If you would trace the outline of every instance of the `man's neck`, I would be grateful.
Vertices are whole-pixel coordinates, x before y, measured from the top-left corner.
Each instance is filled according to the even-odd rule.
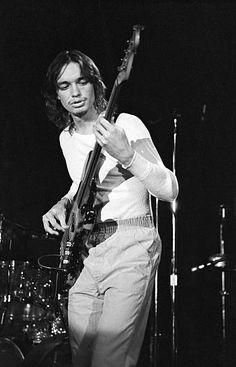
[[[94,130],[94,125],[95,125],[98,118],[98,116],[97,112],[93,112],[95,113],[92,113],[88,116],[79,117],[77,116],[73,116],[73,119],[75,127],[75,131],[76,131],[79,133],[84,135],[93,134]]]

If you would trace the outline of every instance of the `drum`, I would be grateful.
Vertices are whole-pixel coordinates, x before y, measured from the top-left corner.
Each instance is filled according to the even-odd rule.
[[[0,366],[3,367],[19,367],[21,366],[24,359],[24,356],[20,349],[14,342],[9,339],[4,337],[0,337]]]
[[[48,367],[55,366],[72,367],[72,363],[71,352],[69,342],[67,338],[61,338],[57,340],[50,338],[44,341],[40,344],[32,349],[27,355],[22,364],[22,367]]]
[[[63,293],[59,293],[58,296],[58,300],[60,307],[63,318],[67,326],[68,324],[68,290],[65,290],[61,292]]]
[[[18,261],[13,260],[9,261],[0,261],[0,305],[4,302],[10,302],[15,300],[25,302],[38,302],[42,304],[48,304],[53,295],[51,275],[49,271],[42,269],[35,265],[27,261]]]
[[[42,318],[45,313],[45,310],[43,306],[33,304],[33,303],[17,301],[11,301],[6,307],[6,316],[4,316],[12,322],[17,321],[21,321],[29,323],[35,323],[36,319],[37,320],[43,319]]]
[[[1,324],[1,335],[10,338],[15,338],[18,340],[24,340],[25,343],[34,343],[35,339],[37,344],[40,338],[51,336],[50,335],[49,327],[46,321],[42,327],[41,323],[43,322],[46,311],[46,302],[49,301],[50,293],[45,285],[49,284],[48,273],[46,277],[43,271],[34,265],[27,261],[13,261],[2,263],[2,272],[1,274],[6,284],[2,292]]]
[[[41,306],[30,303],[17,301],[12,301],[6,305],[3,321],[1,328],[1,335],[10,338],[14,338],[18,340],[24,341],[24,343],[29,344],[33,342],[31,338],[34,338],[39,324],[43,318],[45,313],[45,309]]]
[[[42,269],[39,269],[39,273],[33,287],[33,302],[37,304],[44,305],[48,305],[52,300],[54,295],[53,284],[50,272]]]
[[[40,269],[39,269],[28,261],[22,261],[24,262],[12,260],[10,263],[9,272],[10,276],[9,277],[9,284],[10,282],[9,288],[10,300],[16,300],[25,302],[26,301],[33,301],[34,290],[34,286],[37,280],[40,278],[41,274]]]
[[[19,344],[22,349],[28,348],[28,345],[35,345],[39,344],[46,339],[57,336],[65,336],[67,332],[67,292],[63,291],[59,294],[55,294],[59,281],[56,273],[47,268],[40,268],[26,261],[22,262],[14,260],[2,263],[2,274],[6,284],[2,292],[3,305],[3,309],[1,317],[1,335],[13,339],[18,343],[18,341],[23,341],[23,345]],[[61,283],[64,282],[64,274]]]

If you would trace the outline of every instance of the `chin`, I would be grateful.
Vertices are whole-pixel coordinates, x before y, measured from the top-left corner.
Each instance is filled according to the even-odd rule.
[[[82,116],[86,114],[88,112],[87,109],[81,108],[75,108],[71,113],[74,115],[78,116]]]

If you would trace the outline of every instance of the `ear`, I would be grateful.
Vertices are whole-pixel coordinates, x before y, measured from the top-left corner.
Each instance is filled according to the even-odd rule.
[[[60,100],[60,98],[57,94],[57,99]]]

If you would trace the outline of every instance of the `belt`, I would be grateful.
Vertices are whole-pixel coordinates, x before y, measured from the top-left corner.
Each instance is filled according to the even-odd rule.
[[[107,231],[116,231],[118,227],[122,230],[130,229],[131,226],[149,227],[153,227],[153,219],[151,215],[145,215],[147,216],[142,216],[124,219],[112,220],[96,223],[94,227],[94,232]]]
[[[125,231],[129,230],[133,227],[147,227],[151,228],[154,226],[153,221],[153,219],[151,215],[145,215],[147,216],[143,216],[137,217],[124,219],[112,220],[101,222],[95,224],[92,232],[89,238],[89,244],[92,248],[93,247],[104,241],[115,233],[118,229],[121,231]]]

